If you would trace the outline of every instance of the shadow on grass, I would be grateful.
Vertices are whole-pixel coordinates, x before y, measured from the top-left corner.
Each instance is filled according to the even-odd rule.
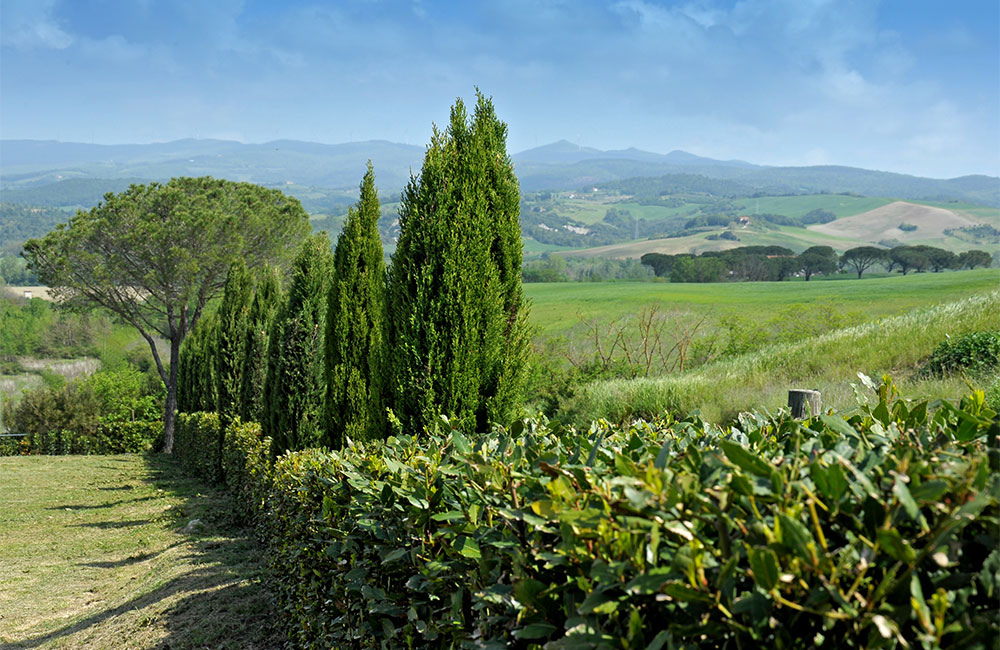
[[[148,496],[139,498],[121,500],[119,501],[93,505],[87,505],[71,504],[54,506],[46,508],[48,510],[69,510],[73,511],[82,510],[108,509],[122,505],[143,502],[160,498],[157,496]]]
[[[183,498],[183,520],[162,521],[164,526],[173,529],[178,537],[177,541],[156,553],[137,554],[120,561],[87,563],[78,565],[111,570],[152,559],[175,547],[184,546],[187,552],[177,558],[186,569],[152,589],[135,595],[122,603],[97,611],[53,631],[6,646],[12,650],[35,648],[78,634],[86,638],[88,629],[101,637],[132,633],[138,628],[154,625],[166,631],[166,636],[150,642],[148,647],[165,650],[204,648],[241,648],[261,650],[284,647],[283,640],[273,627],[273,607],[269,595],[260,582],[262,563],[259,546],[252,538],[252,533],[233,518],[230,497],[221,489],[188,477],[172,458],[154,454],[146,459],[147,470],[144,482],[175,497]],[[77,525],[111,529],[142,525],[149,521],[129,520]],[[182,525],[189,519],[200,519],[204,525],[203,533],[186,531]],[[124,615],[132,616],[117,623],[113,620]]]

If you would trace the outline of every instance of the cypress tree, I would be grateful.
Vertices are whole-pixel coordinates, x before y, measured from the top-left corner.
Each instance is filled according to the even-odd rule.
[[[435,128],[419,177],[412,178],[402,196],[400,212],[401,233],[389,275],[388,295],[392,409],[405,428],[419,432],[441,413],[449,416],[453,424],[468,432],[486,430],[490,422],[505,420],[514,406],[522,388],[528,348],[526,309],[520,285],[521,251],[518,184],[506,148],[506,125],[497,119],[491,102],[477,91],[477,104],[470,122],[461,99],[452,108],[448,130],[442,133]]]
[[[346,437],[355,440],[371,440],[383,437],[387,428],[383,405],[385,278],[384,253],[378,229],[380,209],[371,161],[360,187],[360,198],[356,207],[350,209],[334,254],[334,266],[327,311],[326,350],[326,420],[327,444],[334,448],[342,446]]]
[[[269,343],[269,366],[265,385],[266,413],[262,423],[265,427],[265,434],[271,436],[274,453],[280,453],[286,449],[301,449],[323,444],[322,422],[324,393],[324,338],[326,327],[325,316],[332,260],[329,238],[325,232],[320,232],[307,239],[293,265],[293,272],[288,296],[272,325]]]
[[[231,265],[224,289],[222,301],[217,314],[217,322],[213,360],[215,368],[216,396],[217,404],[216,411],[220,417],[220,423],[223,430],[239,413],[239,397],[246,343],[246,336],[253,285],[251,276],[242,260],[238,260]]]
[[[214,347],[216,335],[217,318],[215,314],[209,314],[200,319],[199,323],[183,343],[179,355],[178,382],[178,412],[213,411],[217,404],[214,359]]]
[[[271,324],[280,305],[282,294],[281,282],[276,268],[267,265],[258,276],[247,320],[239,399],[239,415],[241,420],[260,422],[263,416],[263,406],[264,384],[267,367],[268,351],[268,334]]]

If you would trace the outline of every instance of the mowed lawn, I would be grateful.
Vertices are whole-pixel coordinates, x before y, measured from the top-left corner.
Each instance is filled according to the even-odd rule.
[[[56,456],[0,457],[0,648],[78,648],[123,650],[129,648],[273,648],[282,646],[271,627],[272,607],[260,581],[261,561],[256,544],[232,518],[227,494],[186,476],[169,457],[124,455],[120,456]]]
[[[847,312],[858,312],[863,320],[871,320],[900,314],[920,307],[958,300],[976,294],[1000,289],[1000,269],[976,269],[978,270],[874,277],[839,276],[835,279],[815,279],[809,281],[719,283],[618,282],[606,283],[536,283],[524,285],[525,294],[532,302],[530,319],[540,335],[549,336],[565,333],[580,324],[580,319],[606,321],[639,313],[644,307],[655,305],[665,312],[678,312],[710,316],[712,321],[728,314],[767,318],[782,309],[798,305],[831,304]]]

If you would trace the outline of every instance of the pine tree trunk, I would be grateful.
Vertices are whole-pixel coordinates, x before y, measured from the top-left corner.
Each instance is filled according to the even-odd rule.
[[[176,418],[177,402],[177,384],[180,340],[176,339],[170,342],[170,357],[169,376],[166,388],[167,392],[164,413],[164,441],[163,452],[171,455],[174,442],[174,427]]]

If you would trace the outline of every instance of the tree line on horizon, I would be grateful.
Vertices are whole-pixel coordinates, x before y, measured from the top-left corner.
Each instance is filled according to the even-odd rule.
[[[839,256],[831,246],[813,246],[796,255],[792,250],[779,246],[746,246],[720,251],[707,251],[697,255],[684,253],[673,255],[657,253],[647,253],[640,258],[641,263],[651,268],[657,277],[667,278],[672,282],[777,281],[782,281],[794,277],[803,277],[807,281],[816,275],[826,275],[849,271],[857,274],[858,279],[875,266],[881,266],[888,272],[898,271],[904,275],[910,272],[923,272],[929,269],[938,272],[948,269],[990,267],[993,261],[990,253],[980,250],[971,250],[958,254],[940,248],[924,245],[906,245],[887,249],[870,246],[862,246],[849,249]]]

